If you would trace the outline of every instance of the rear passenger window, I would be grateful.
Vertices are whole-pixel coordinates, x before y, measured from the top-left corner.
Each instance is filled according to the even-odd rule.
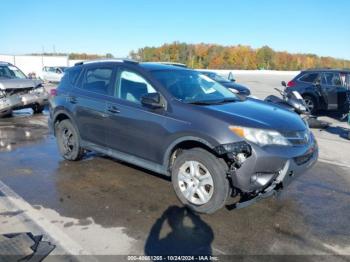
[[[108,93],[108,88],[111,81],[112,75],[113,70],[110,68],[105,68],[101,67],[99,68],[95,68],[87,69],[85,74],[84,79],[82,86],[82,89],[92,92],[107,95]]]
[[[300,78],[299,79],[299,80],[304,82],[311,83],[315,82],[318,76],[318,73],[309,73],[304,75]]]

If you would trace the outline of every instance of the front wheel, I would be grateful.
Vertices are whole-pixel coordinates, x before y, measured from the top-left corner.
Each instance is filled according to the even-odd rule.
[[[181,153],[175,160],[172,171],[172,183],[176,194],[180,201],[195,212],[208,214],[213,213],[223,207],[229,194],[229,182],[226,176],[228,168],[225,162],[221,159],[219,159],[212,154],[205,150],[200,148],[194,148]]]
[[[57,137],[57,141],[60,153],[64,159],[71,161],[76,161],[80,160],[83,156],[84,151],[81,147],[80,145],[80,141],[78,133],[76,129],[70,120],[64,120],[60,122],[59,122],[56,128],[55,132]]]

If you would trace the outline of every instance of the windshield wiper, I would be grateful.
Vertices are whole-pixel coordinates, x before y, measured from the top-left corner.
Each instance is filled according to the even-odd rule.
[[[238,100],[235,98],[224,98],[226,99],[214,100],[203,100],[193,101],[189,102],[189,104],[200,105],[210,105],[221,104],[235,102]]]

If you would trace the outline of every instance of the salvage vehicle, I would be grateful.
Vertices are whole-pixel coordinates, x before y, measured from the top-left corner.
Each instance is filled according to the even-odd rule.
[[[213,213],[224,206],[229,197],[241,197],[238,205],[250,204],[262,198],[268,197],[283,189],[296,177],[312,167],[318,159],[318,146],[314,136],[304,121],[295,113],[259,100],[251,98],[242,99],[217,82],[199,72],[185,68],[154,63],[139,63],[129,59],[92,61],[80,63],[67,70],[59,86],[52,94],[49,107],[50,111],[49,125],[57,139],[59,151],[64,159],[74,161],[82,159],[85,151],[95,151],[160,174],[171,177],[173,187],[177,196],[182,203],[197,213]]]
[[[227,79],[221,76],[214,72],[206,71],[201,71],[199,72],[209,77],[215,81],[216,81],[230,90],[234,92],[244,96],[248,96],[251,95],[250,89],[242,85],[235,83],[236,81],[232,76],[228,78]]]
[[[287,84],[286,92],[298,91],[302,96],[310,112],[314,114],[320,110],[333,111],[338,111],[342,113],[346,110],[347,94],[350,88],[350,69],[310,69],[303,71]]]
[[[56,67],[44,67],[42,70],[42,74],[41,78],[45,81],[50,82],[60,82],[63,76],[65,71],[68,67],[60,66]]]
[[[12,111],[14,110],[26,108],[32,108],[34,113],[41,113],[48,102],[48,94],[45,90],[40,80],[36,80],[27,78],[25,74],[19,69],[15,66],[9,63],[5,62],[0,62],[0,117],[11,115]]]

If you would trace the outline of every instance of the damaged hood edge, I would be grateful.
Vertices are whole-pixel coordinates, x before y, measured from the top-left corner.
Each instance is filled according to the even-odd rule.
[[[0,79],[0,90],[6,91],[7,90],[23,89],[34,88],[42,84],[42,81],[40,80],[26,79]]]

